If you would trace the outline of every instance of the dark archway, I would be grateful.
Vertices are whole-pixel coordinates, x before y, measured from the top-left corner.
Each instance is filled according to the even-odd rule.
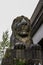
[[[41,47],[41,52],[42,54],[41,53],[42,57],[42,65],[43,65],[43,37],[38,43]]]
[[[41,46],[41,50],[43,50],[43,38],[37,43]]]

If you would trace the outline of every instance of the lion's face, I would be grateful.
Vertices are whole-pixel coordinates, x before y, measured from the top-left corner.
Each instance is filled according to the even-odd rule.
[[[22,18],[20,22],[19,20],[14,23],[13,26],[13,32],[16,38],[19,39],[27,38],[29,36],[30,30],[30,25],[29,21],[26,21],[26,19]]]

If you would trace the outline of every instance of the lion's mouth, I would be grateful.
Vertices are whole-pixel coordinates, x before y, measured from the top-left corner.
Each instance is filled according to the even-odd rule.
[[[28,35],[29,34],[25,32],[22,32],[18,33],[19,36],[23,38],[27,37]]]

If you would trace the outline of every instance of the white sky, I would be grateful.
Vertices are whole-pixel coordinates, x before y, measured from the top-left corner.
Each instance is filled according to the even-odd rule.
[[[7,29],[9,31],[9,35],[11,35],[11,26],[12,22],[15,17],[23,15],[28,17],[30,19],[34,11],[36,6],[37,6],[39,0],[0,0],[0,42],[2,40],[2,36],[3,32],[5,32]]]

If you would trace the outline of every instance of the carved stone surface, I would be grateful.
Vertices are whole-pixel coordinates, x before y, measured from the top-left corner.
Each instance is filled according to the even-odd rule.
[[[8,49],[7,50],[5,54],[5,56],[2,61],[2,65],[10,65],[14,64],[12,65],[16,64],[16,60],[22,61],[26,63],[25,64],[27,63],[28,65],[32,64],[30,65],[37,64],[40,62],[41,64],[41,47],[38,45],[34,45],[31,38],[31,33],[32,35],[31,30],[31,22],[30,21],[27,17],[23,16],[19,16],[21,17],[17,17],[17,18],[13,20],[12,27],[12,34],[10,40],[10,47],[12,48]]]

